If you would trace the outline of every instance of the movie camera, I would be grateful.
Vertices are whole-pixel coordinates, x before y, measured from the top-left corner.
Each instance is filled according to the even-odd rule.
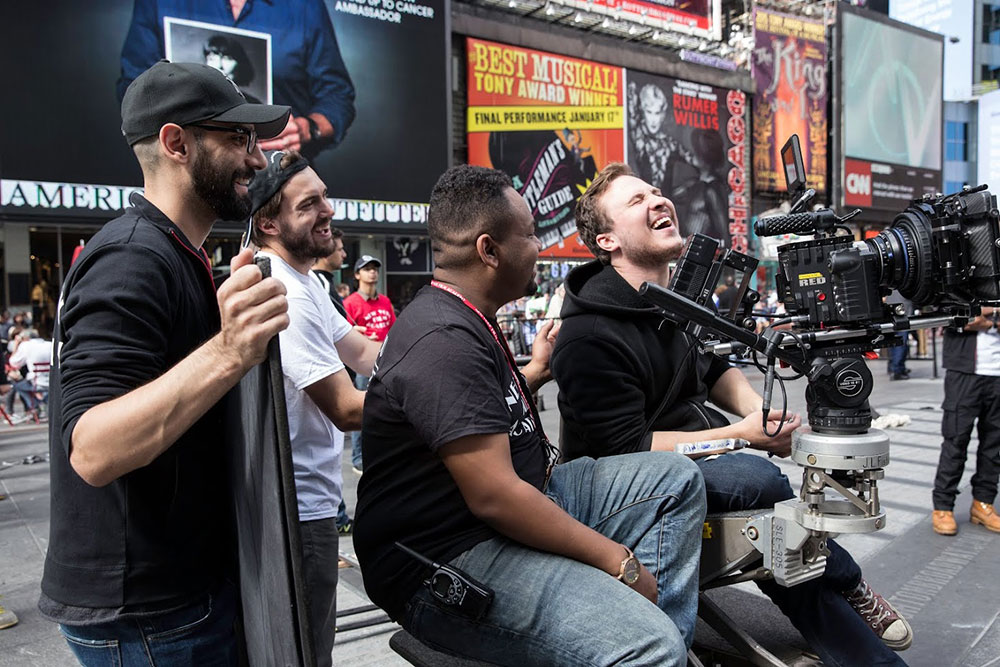
[[[839,216],[830,209],[805,211],[816,192],[807,188],[798,136],[792,135],[781,151],[788,189],[795,199],[789,215],[758,219],[754,231],[760,236],[790,234],[813,235],[812,239],[786,243],[778,248],[778,294],[788,313],[757,334],[753,308],[761,296],[748,286],[759,261],[700,234],[689,238],[667,288],[645,282],[639,292],[663,309],[666,316],[696,338],[704,350],[750,358],[765,375],[763,415],[770,411],[774,379],[778,379],[784,414],[788,406],[783,381],[806,376],[807,424],[793,434],[791,459],[804,468],[800,497],[776,504],[774,510],[749,517],[741,532],[764,557],[763,574],[737,575],[742,579],[771,576],[782,585],[791,586],[822,575],[828,553],[826,539],[841,533],[872,533],[886,525],[876,485],[889,461],[889,436],[871,427],[870,395],[874,381],[863,356],[881,348],[902,344],[899,331],[963,324],[984,305],[1000,305],[1000,228],[996,197],[983,185],[947,195],[926,196],[912,202],[875,236],[859,242],[844,223],[861,211]],[[725,270],[743,275],[729,312],[716,313],[710,298]],[[894,289],[923,313],[912,319],[883,300]],[[792,368],[795,374],[785,378],[776,372],[776,360]],[[834,489],[844,500],[826,499],[826,488]]]

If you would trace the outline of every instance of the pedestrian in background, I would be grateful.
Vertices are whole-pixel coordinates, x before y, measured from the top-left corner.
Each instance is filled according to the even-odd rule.
[[[899,335],[902,340],[902,344],[888,349],[889,360],[888,365],[888,373],[891,381],[909,380],[910,372],[905,363],[909,355],[909,331],[903,331]],[[913,302],[901,295],[896,289],[886,299],[886,303],[902,310],[901,314],[908,318],[913,316],[914,312]]]
[[[959,330],[946,329],[944,335],[943,366],[947,371],[945,376],[942,427],[943,441],[934,483],[932,525],[934,532],[943,535],[954,535],[959,531],[953,512],[959,484],[964,470],[973,427],[977,426],[978,442],[975,472],[971,479],[973,500],[970,512],[970,523],[982,525],[993,532],[1000,532],[1000,519],[993,506],[997,493],[1000,474],[1000,334],[997,329],[999,310],[985,307],[982,313]]]
[[[384,341],[396,319],[395,311],[388,297],[378,292],[377,288],[381,261],[370,255],[362,255],[355,264],[355,275],[358,282],[358,290],[344,299],[344,305],[350,318],[358,325],[365,327],[365,335],[380,342]],[[352,466],[355,473],[361,474],[363,470],[362,449],[362,431],[354,431],[352,435]],[[361,391],[367,390],[370,377],[358,374],[355,379],[355,386]]]

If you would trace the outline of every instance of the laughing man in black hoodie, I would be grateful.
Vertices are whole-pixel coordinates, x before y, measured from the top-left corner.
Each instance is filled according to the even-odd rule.
[[[669,262],[678,258],[684,245],[678,233],[675,206],[654,187],[634,176],[627,165],[616,163],[604,168],[577,204],[576,217],[581,238],[598,259],[572,271],[567,279],[562,329],[550,363],[560,389],[559,405],[564,423],[562,449],[566,458],[597,457],[652,450],[673,450],[678,443],[726,438],[745,438],[753,448],[787,457],[792,433],[801,423],[795,415],[773,439],[762,432],[762,400],[740,371],[714,355],[699,353],[688,338],[636,292],[644,280],[666,285]],[[905,650],[913,639],[908,622],[866,584],[854,559],[830,539],[831,551],[823,577],[787,589],[771,581],[759,583],[760,588],[777,604],[827,664],[904,665],[893,650]],[[697,461],[706,481],[708,512],[767,508],[794,495],[786,477],[767,459],[753,454],[733,453]],[[705,404],[708,400],[743,419],[733,425],[719,412]],[[769,413],[768,433],[777,431],[780,410]]]

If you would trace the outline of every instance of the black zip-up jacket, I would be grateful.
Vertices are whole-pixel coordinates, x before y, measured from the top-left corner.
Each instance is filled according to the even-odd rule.
[[[559,386],[559,406],[563,421],[561,448],[567,460],[583,456],[597,457],[649,450],[653,431],[690,431],[725,426],[729,421],[720,413],[705,404],[712,385],[731,366],[714,355],[704,354],[651,304],[645,301],[613,268],[594,261],[574,269],[567,278],[561,328],[551,360],[552,373]],[[681,373],[673,398],[646,432],[646,423],[655,413],[676,374]]]
[[[87,245],[67,275],[61,296],[50,387],[51,520],[50,537],[42,582],[42,593],[56,603],[77,607],[135,612],[163,610],[181,605],[216,586],[231,561],[231,504],[222,435],[221,401],[154,461],[100,488],[87,485],[69,463],[71,437],[77,421],[89,408],[123,395],[160,376],[220,330],[219,312],[210,267],[203,251],[192,247],[180,229],[147,200],[135,195],[124,215],[108,223]]]

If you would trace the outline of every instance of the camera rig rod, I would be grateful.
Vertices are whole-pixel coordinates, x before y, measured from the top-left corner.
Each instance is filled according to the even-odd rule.
[[[800,338],[807,345],[856,338],[868,338],[873,335],[888,334],[904,331],[926,329],[956,325],[966,318],[950,315],[921,317],[893,323],[877,323],[866,328],[854,329],[837,328],[801,333]],[[744,341],[733,338],[737,341],[706,343],[705,349],[722,356],[739,353],[742,345],[749,345]],[[777,346],[782,347],[794,347],[799,344],[791,337],[786,337]],[[711,329],[715,326],[704,325]]]
[[[742,344],[763,354],[772,354],[786,363],[798,372],[809,374],[811,366],[801,355],[793,354],[782,346],[778,340],[784,336],[774,331],[774,336],[762,336],[750,331],[703,306],[681,296],[654,283],[645,282],[640,286],[639,294],[664,309],[668,318],[680,324],[685,322],[704,327],[722,337]]]

